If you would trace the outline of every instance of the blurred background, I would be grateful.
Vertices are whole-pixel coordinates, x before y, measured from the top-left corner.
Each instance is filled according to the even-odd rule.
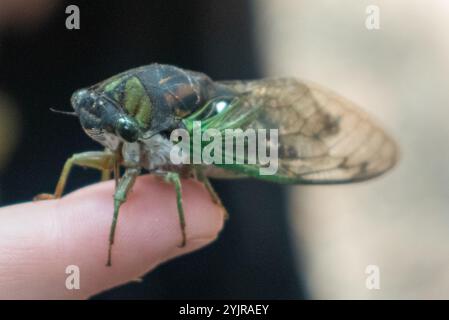
[[[69,97],[74,90],[97,82],[126,69],[154,62],[167,63],[204,72],[214,79],[247,79],[265,76],[295,76],[322,84],[352,100],[374,115],[398,141],[401,148],[401,161],[393,171],[375,180],[355,185],[312,187],[307,186],[285,187],[256,181],[216,182],[216,187],[231,215],[224,231],[216,242],[207,248],[163,265],[145,277],[143,283],[132,283],[99,295],[94,298],[161,298],[382,299],[449,298],[449,193],[448,189],[449,129],[447,125],[449,98],[449,3],[443,0],[413,1],[318,0],[188,1],[117,1],[0,0],[0,204],[5,205],[29,200],[37,193],[53,190],[60,170],[67,157],[76,152],[100,148],[81,131],[78,121],[49,112],[49,107],[69,109]],[[66,30],[66,7],[71,4],[79,5],[81,16],[80,30]],[[71,177],[70,190],[91,183],[99,177],[94,172],[78,170]],[[366,287],[366,268],[371,265],[378,266],[381,288],[372,290]],[[379,9],[379,29],[366,28],[367,7],[374,5]]]

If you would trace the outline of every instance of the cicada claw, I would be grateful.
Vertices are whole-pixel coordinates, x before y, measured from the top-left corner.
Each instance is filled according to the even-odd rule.
[[[54,194],[53,194],[44,193],[36,195],[33,199],[33,201],[38,201],[49,200],[53,200],[57,198]]]

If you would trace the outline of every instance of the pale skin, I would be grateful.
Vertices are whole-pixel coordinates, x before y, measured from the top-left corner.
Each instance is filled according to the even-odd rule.
[[[84,299],[110,288],[135,280],[165,261],[201,248],[214,240],[222,228],[224,211],[221,206],[214,203],[204,185],[191,179],[182,181],[183,204],[186,222],[187,239],[185,248],[178,246],[181,240],[175,190],[171,184],[162,182],[160,178],[148,175],[138,177],[126,203],[122,205],[115,236],[113,266],[105,267],[108,248],[108,240],[113,207],[114,181],[107,181],[83,188],[67,195],[60,199],[26,203],[0,208],[0,299]],[[65,285],[67,276],[65,272],[68,265],[77,265],[80,271],[80,290],[68,290]]]

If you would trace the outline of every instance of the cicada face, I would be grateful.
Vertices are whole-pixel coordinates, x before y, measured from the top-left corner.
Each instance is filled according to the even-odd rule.
[[[116,150],[121,142],[134,142],[138,140],[141,134],[140,129],[136,121],[125,113],[115,102],[104,95],[98,93],[90,89],[82,89],[77,91],[72,95],[71,102],[72,106],[79,118],[81,124],[85,132],[92,138],[107,148],[112,150]]]

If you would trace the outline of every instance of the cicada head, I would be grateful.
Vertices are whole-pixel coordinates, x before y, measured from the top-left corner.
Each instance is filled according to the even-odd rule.
[[[104,95],[98,93],[91,89],[80,89],[73,94],[71,100],[72,106],[76,113],[85,132],[92,138],[111,150],[116,150],[121,141],[126,142],[134,142],[138,140],[141,135],[141,131],[139,126],[135,119],[127,115],[119,105],[111,99]]]
[[[72,97],[72,105],[80,120],[82,126],[88,135],[108,148],[115,150],[121,142],[134,142],[145,139],[162,132],[170,132],[181,125],[181,120],[203,106],[211,99],[229,93],[227,87],[214,84],[210,78],[203,74],[191,71],[187,71],[173,66],[156,64],[152,64],[126,71],[103,81],[86,89],[82,89],[75,92]]]

